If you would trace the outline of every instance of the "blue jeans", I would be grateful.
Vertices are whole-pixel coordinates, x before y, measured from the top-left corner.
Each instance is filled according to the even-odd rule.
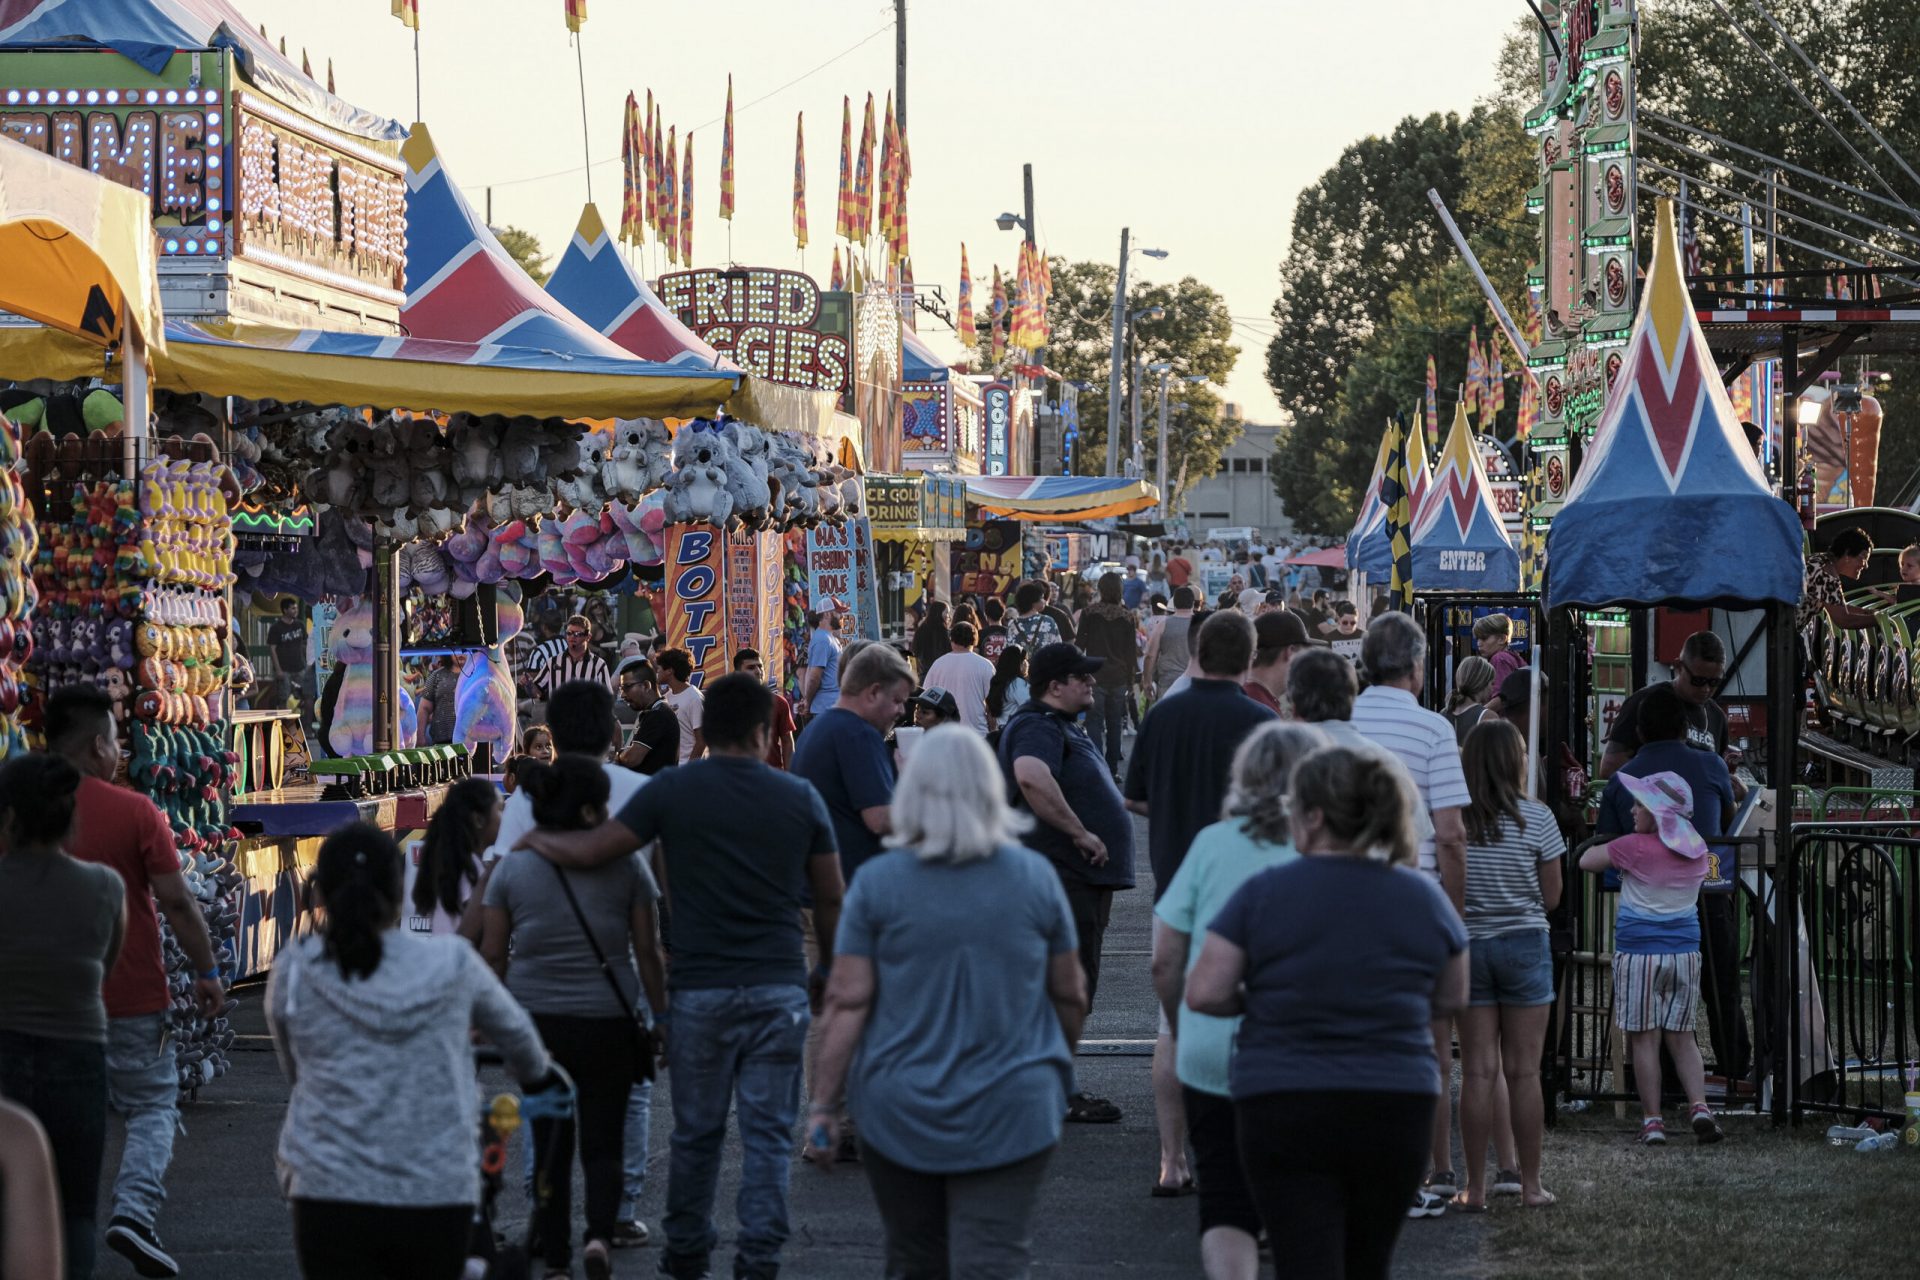
[[[1123,752],[1123,734],[1127,719],[1126,709],[1130,694],[1129,686],[1095,684],[1093,691],[1093,701],[1086,714],[1086,728],[1095,748],[1104,755],[1111,770],[1117,772]]]
[[[164,1178],[170,1164],[179,1123],[179,1083],[175,1052],[168,1033],[168,1014],[164,1013],[110,1019],[106,1058],[108,1097],[112,1109],[125,1117],[126,1139],[112,1195],[112,1216],[123,1216],[150,1227],[155,1223],[165,1195]]]
[[[95,1256],[98,1189],[106,1136],[107,1085],[106,1058],[102,1045],[88,1041],[59,1039],[0,1030],[0,1094],[32,1112],[47,1132],[60,1196],[67,1280],[85,1280],[92,1276]]]
[[[735,1276],[773,1275],[788,1233],[788,1183],[800,1094],[803,1051],[810,1019],[807,994],[802,986],[779,984],[732,988],[676,990],[668,1046],[674,1118],[665,1227],[668,1250],[661,1269],[673,1275],[699,1275],[718,1239],[712,1212],[730,1103],[736,1109],[743,1153],[741,1182],[736,1203],[738,1231]]]

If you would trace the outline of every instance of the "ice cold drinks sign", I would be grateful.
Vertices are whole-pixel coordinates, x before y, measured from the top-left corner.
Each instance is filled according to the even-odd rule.
[[[701,269],[663,274],[657,288],[664,304],[705,341],[748,371],[775,381],[815,390],[846,392],[853,363],[850,344],[844,335],[820,331],[821,294],[814,280],[796,271],[764,268],[736,268],[728,270]]]

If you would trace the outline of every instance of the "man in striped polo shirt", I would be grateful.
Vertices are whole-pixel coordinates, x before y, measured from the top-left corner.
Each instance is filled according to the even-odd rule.
[[[1403,761],[1431,818],[1434,834],[1419,844],[1420,868],[1437,877],[1456,911],[1464,912],[1466,842],[1463,812],[1470,799],[1452,726],[1444,716],[1420,706],[1417,698],[1424,682],[1426,642],[1421,627],[1406,613],[1387,612],[1369,626],[1362,643],[1361,666],[1370,684],[1354,702],[1350,722],[1356,730]],[[1452,1063],[1452,1022],[1447,1019],[1434,1023],[1433,1032],[1442,1085],[1442,1104],[1435,1109],[1433,1136],[1433,1170],[1423,1191],[1416,1191],[1410,1217],[1439,1216],[1458,1188],[1451,1167],[1451,1114],[1447,1101]]]
[[[550,657],[536,677],[536,686],[543,696],[548,697],[562,685],[575,680],[593,680],[612,690],[611,674],[604,658],[590,647],[591,625],[583,615],[576,614],[568,618],[563,631],[565,646],[557,655]]]

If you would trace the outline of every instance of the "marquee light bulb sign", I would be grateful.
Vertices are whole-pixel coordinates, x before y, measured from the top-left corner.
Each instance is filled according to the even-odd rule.
[[[854,363],[848,337],[821,329],[821,293],[815,281],[801,273],[783,269],[737,268],[728,270],[702,269],[668,273],[659,278],[657,291],[665,305],[706,342],[750,372],[773,381],[806,388],[846,393]]]

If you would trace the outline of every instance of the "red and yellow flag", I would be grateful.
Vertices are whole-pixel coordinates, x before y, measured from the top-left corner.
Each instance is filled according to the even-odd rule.
[[[850,111],[850,98],[843,95],[843,123],[840,150],[835,231],[838,237],[853,240],[853,218],[852,149]]]
[[[569,32],[579,33],[587,18],[586,0],[564,0],[566,25]]]
[[[911,173],[910,157],[904,129],[899,128],[896,119],[895,164],[895,231],[894,235],[895,253],[904,260],[910,256],[909,237],[908,201]]]
[[[678,210],[680,262],[683,267],[692,267],[694,193],[693,176],[693,151],[692,132],[685,139],[684,162],[681,175],[682,195],[680,206]]]
[[[796,118],[796,144],[794,165],[792,225],[798,248],[803,250],[808,245],[808,225],[806,199],[806,172],[804,142],[804,112],[799,112]]]
[[[676,128],[668,127],[663,153],[663,175],[660,238],[664,241],[669,264],[678,265],[679,191]]]
[[[303,47],[301,66],[303,75],[310,80],[313,79],[313,71],[307,51]]]
[[[398,19],[409,29],[419,30],[419,13],[418,0],[392,0],[391,7],[392,16]],[[264,38],[265,32],[263,23],[261,32]]]
[[[963,241],[961,248],[960,278],[957,293],[957,323],[956,328],[958,339],[970,354],[977,344],[977,333],[972,304],[972,285],[966,247]]]
[[[657,178],[655,162],[656,152],[652,139],[654,108],[652,90],[648,88],[644,115],[638,119],[635,143],[640,153],[643,204],[641,237],[643,241],[645,229],[656,225],[656,194]]]
[[[734,183],[734,164],[733,87],[729,73],[722,142],[719,215],[721,219],[730,221],[733,217],[735,196]]]
[[[1486,371],[1486,364],[1478,337],[1477,324],[1471,326],[1467,360],[1466,378],[1462,394],[1463,402],[1470,412],[1480,411],[1484,415],[1480,407]]]
[[[330,56],[327,61],[327,89],[330,94],[337,94],[333,65]]]
[[[656,193],[654,216],[651,224],[657,236],[664,237],[671,192],[667,183],[666,156],[663,134],[662,111],[660,104],[656,103],[652,122],[650,151],[653,165],[653,179]]]
[[[845,290],[845,275],[839,246],[835,244],[833,255],[830,279],[830,290],[837,292]]]
[[[999,365],[1004,357],[1006,346],[1006,336],[1004,322],[1008,306],[1007,294],[1000,267],[994,266],[993,283],[990,305],[990,321],[991,359],[995,366]]]
[[[854,240],[864,243],[871,233],[874,208],[873,176],[875,139],[875,121],[873,95],[868,92],[861,140],[856,154],[853,211]]]
[[[621,129],[622,200],[618,239],[624,242],[633,241],[642,202],[638,142],[638,103],[635,95],[630,90],[624,105]]]

